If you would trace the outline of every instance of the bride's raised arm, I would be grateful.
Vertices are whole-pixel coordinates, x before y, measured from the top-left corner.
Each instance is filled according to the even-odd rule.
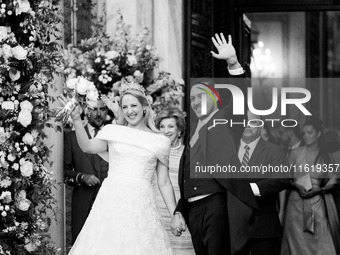
[[[93,154],[95,154],[108,151],[107,150],[107,142],[103,140],[97,139],[95,138],[89,139],[84,127],[81,119],[80,116],[81,109],[79,105],[77,105],[71,114],[71,118],[73,119],[73,125],[75,129],[77,139],[79,146],[83,152]]]

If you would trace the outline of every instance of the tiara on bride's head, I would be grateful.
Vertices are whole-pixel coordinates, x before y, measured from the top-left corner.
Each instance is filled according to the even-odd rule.
[[[127,91],[137,91],[143,94],[144,95],[145,95],[145,91],[144,87],[137,83],[131,82],[129,83],[125,83],[121,84],[121,86],[119,90],[120,94],[120,95],[124,95]]]

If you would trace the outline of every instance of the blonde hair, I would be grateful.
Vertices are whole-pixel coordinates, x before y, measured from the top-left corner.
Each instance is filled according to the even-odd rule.
[[[128,90],[123,93],[120,98],[120,106],[122,106],[122,100],[125,95],[130,95],[136,98],[143,107],[146,107],[145,114],[143,114],[143,117],[145,125],[153,131],[159,133],[161,132],[156,128],[154,120],[152,114],[153,116],[153,112],[149,103],[146,97],[142,92],[135,90]],[[125,122],[124,125],[127,125],[127,122],[124,118]]]

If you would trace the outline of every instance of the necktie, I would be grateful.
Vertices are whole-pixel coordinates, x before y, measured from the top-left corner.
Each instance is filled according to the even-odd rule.
[[[243,156],[242,162],[242,166],[247,166],[249,161],[249,151],[250,147],[247,145],[243,148],[245,148],[245,152]]]
[[[94,136],[92,137],[94,137],[98,134],[99,128],[95,128],[94,131]]]

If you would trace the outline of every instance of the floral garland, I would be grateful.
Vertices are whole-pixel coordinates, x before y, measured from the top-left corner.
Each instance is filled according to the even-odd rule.
[[[179,104],[180,100],[183,95],[181,87],[184,83],[177,82],[170,78],[170,74],[166,72],[161,72],[157,78],[153,79],[153,71],[159,66],[160,58],[156,53],[156,48],[148,43],[150,31],[146,28],[134,38],[130,35],[130,26],[125,23],[122,14],[119,14],[116,24],[115,34],[112,40],[106,33],[104,24],[96,24],[93,37],[83,40],[77,45],[70,44],[64,52],[64,64],[63,71],[67,79],[71,79],[76,77],[81,76],[93,82],[101,94],[107,94],[112,97],[119,94],[120,86],[125,83],[135,82],[141,84],[146,90],[148,96],[156,113],[166,106]],[[69,90],[65,86],[65,93],[70,97]]]
[[[52,188],[56,186],[53,174],[46,167],[50,166],[49,157],[50,151],[43,141],[46,137],[43,129],[47,126],[52,126],[48,122],[53,113],[49,109],[48,101],[52,98],[48,97],[48,88],[53,85],[53,75],[60,65],[62,58],[60,54],[61,47],[55,42],[59,39],[57,25],[60,21],[58,0],[51,1],[45,0],[2,0],[0,6],[0,137],[0,254],[13,255],[38,254],[58,254],[59,250],[51,241],[48,232],[49,225],[56,212],[55,205],[55,199],[52,194]]]

